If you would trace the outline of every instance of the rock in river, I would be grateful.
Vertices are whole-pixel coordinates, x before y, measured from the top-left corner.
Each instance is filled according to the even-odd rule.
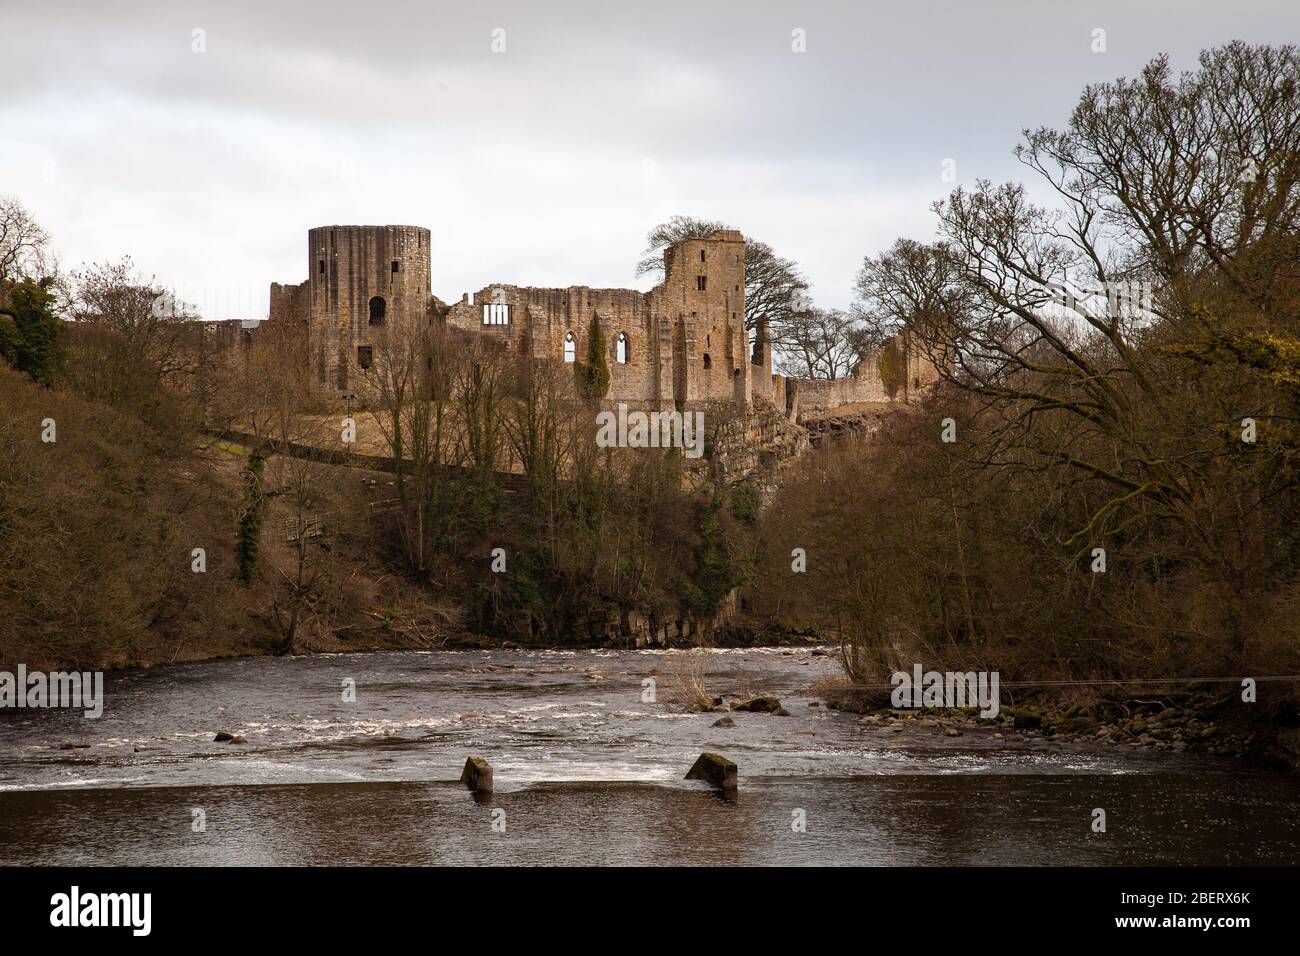
[[[473,756],[467,758],[460,781],[466,785],[470,791],[477,793],[485,793],[493,791],[493,778],[492,769],[486,758]]]
[[[735,763],[720,755],[709,752],[703,752],[688,772],[685,779],[698,779],[706,781],[718,789],[726,791],[734,791],[737,787],[737,767]]]

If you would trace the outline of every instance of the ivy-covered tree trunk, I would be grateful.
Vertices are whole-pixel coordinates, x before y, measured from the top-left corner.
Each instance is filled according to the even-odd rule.
[[[262,487],[262,474],[266,453],[258,447],[251,452],[249,462],[244,472],[245,495],[238,523],[236,545],[236,554],[239,580],[246,587],[251,587],[256,575],[261,530],[267,496]]]

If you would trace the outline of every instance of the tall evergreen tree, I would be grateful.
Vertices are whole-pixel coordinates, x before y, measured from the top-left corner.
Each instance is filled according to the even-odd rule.
[[[606,357],[607,343],[598,319],[593,316],[588,339],[587,362],[574,362],[576,383],[579,394],[588,399],[603,399],[608,392],[610,381],[610,373]]]
[[[0,320],[0,354],[13,366],[44,385],[52,384],[57,365],[59,336],[63,326],[54,311],[54,296],[48,280],[36,281],[25,279],[11,285],[8,290],[10,303],[6,311],[14,318],[12,322]]]

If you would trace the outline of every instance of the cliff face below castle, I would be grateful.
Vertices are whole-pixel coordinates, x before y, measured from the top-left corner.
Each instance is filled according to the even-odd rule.
[[[764,493],[773,489],[780,482],[782,469],[809,450],[840,436],[867,436],[874,433],[888,414],[900,406],[893,403],[862,403],[803,417],[795,423],[768,403],[758,403],[750,414],[729,419],[710,431],[704,457],[693,469],[697,472],[708,468],[707,474],[729,484],[754,481]]]
[[[800,419],[800,424],[806,431],[810,445],[816,447],[828,440],[846,436],[870,436],[877,431],[886,417],[901,406],[891,403],[858,403],[844,406],[812,416],[806,416]]]
[[[763,490],[775,486],[781,466],[796,458],[810,447],[808,431],[801,426],[790,421],[773,406],[759,402],[749,414],[730,418],[708,431],[705,455],[692,469],[696,474],[702,473],[728,484],[750,481],[758,483]]]

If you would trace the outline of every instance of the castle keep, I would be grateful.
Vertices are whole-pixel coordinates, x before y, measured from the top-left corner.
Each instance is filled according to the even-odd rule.
[[[369,366],[375,353],[371,330],[386,325],[405,326],[426,322],[434,313],[436,299],[431,296],[429,229],[409,226],[325,226],[308,230],[308,281],[291,286],[272,283],[270,291],[269,322],[294,322],[306,327],[308,356],[315,384],[324,392],[346,396],[356,387],[355,370]]]
[[[707,237],[681,240],[664,253],[664,281],[646,293],[630,289],[538,288],[494,283],[449,305],[433,295],[429,229],[413,226],[333,225],[308,230],[308,280],[296,285],[271,284],[268,322],[280,325],[295,324],[304,330],[311,380],[323,393],[342,398],[356,393],[360,373],[376,360],[380,327],[439,323],[500,341],[505,348],[540,359],[586,361],[593,320],[598,322],[606,343],[610,383],[606,400],[659,410],[728,402],[746,408],[763,398],[794,418],[800,408],[823,409],[853,402],[906,400],[907,392],[938,377],[902,342],[902,380],[887,388],[874,357],[866,356],[853,377],[835,382],[788,381],[773,373],[767,326],[747,332],[744,324],[745,240],[738,230],[717,230]]]

